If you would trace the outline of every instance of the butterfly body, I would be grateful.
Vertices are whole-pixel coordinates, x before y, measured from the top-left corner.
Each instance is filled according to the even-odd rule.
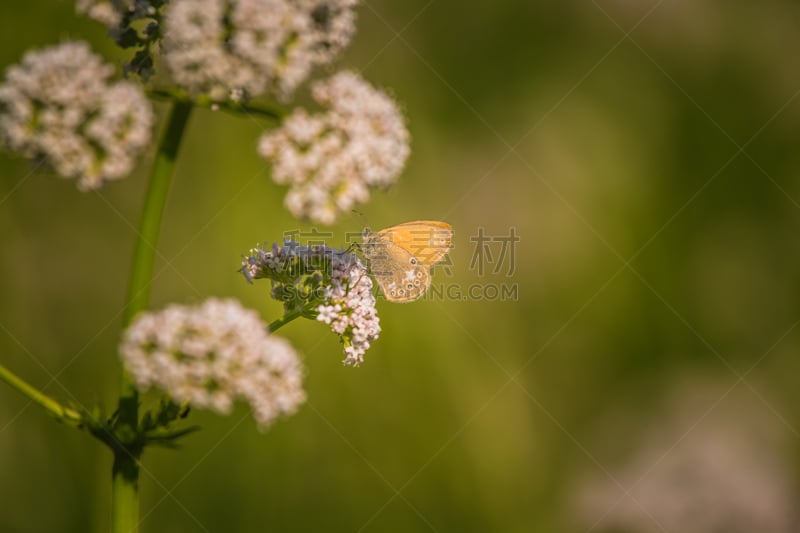
[[[431,284],[430,268],[442,260],[451,247],[453,231],[451,225],[444,222],[423,220],[408,222],[393,226],[377,232],[364,231],[363,249],[373,275],[387,300],[396,303],[403,303],[413,301],[421,297]]]

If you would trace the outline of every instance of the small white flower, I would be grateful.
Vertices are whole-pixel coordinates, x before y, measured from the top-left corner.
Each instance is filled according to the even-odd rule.
[[[313,86],[312,95],[317,102],[329,110],[313,115],[300,108],[294,111],[279,129],[265,133],[260,140],[259,153],[273,164],[273,181],[291,186],[284,201],[290,212],[297,217],[325,224],[332,224],[338,215],[352,210],[356,205],[368,201],[372,188],[386,188],[392,185],[402,170],[409,154],[409,134],[402,115],[394,101],[384,93],[374,88],[354,72],[342,72]]]
[[[235,99],[240,100],[268,92],[286,100],[308,76],[314,67],[331,63],[349,43],[355,29],[354,0],[170,0],[165,13],[165,25],[162,51],[167,65],[177,83],[191,92],[208,94],[215,100]]]
[[[196,407],[209,409],[224,414],[229,413],[236,399],[247,400],[253,411],[253,416],[261,427],[267,427],[278,417],[293,414],[306,399],[302,384],[302,367],[296,353],[286,340],[268,334],[265,325],[255,311],[245,309],[235,300],[210,299],[196,307],[172,305],[161,311],[141,313],[125,332],[120,348],[124,365],[140,389],[154,388],[167,393],[177,402],[188,402]]]
[[[106,180],[120,179],[131,172],[137,154],[149,143],[153,119],[150,104],[139,87],[127,81],[109,83],[114,68],[92,52],[84,42],[68,42],[57,46],[27,53],[20,64],[8,68],[5,81],[0,86],[0,139],[11,149],[29,158],[43,158],[59,174],[68,178],[78,178],[81,190],[99,187]]]
[[[371,342],[378,338],[381,328],[377,313],[372,281],[363,263],[354,256],[347,257],[333,256],[331,267],[331,285],[325,288],[325,303],[317,307],[317,320],[329,325],[333,332],[343,337],[345,344],[345,364],[355,366],[363,362],[365,353],[369,349]]]

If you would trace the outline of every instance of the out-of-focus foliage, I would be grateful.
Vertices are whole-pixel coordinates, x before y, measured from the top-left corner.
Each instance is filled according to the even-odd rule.
[[[517,286],[516,301],[438,298],[406,305],[379,304],[383,331],[360,368],[343,368],[337,339],[321,323],[294,322],[282,331],[305,356],[308,402],[299,414],[260,434],[243,408],[230,417],[191,413],[204,430],[186,439],[182,451],[156,450],[146,453],[141,484],[143,531],[584,531],[601,519],[579,503],[584,479],[629,480],[645,439],[659,433],[666,458],[687,433],[731,411],[731,397],[750,408],[734,412],[745,427],[768,428],[782,444],[765,450],[796,484],[800,395],[797,388],[800,308],[800,96],[800,6],[787,0],[748,3],[644,0],[456,2],[368,2],[359,8],[358,33],[342,61],[403,102],[413,140],[408,169],[389,193],[377,193],[363,211],[374,228],[414,219],[444,219],[457,228],[450,272],[436,269],[434,286]],[[0,158],[0,361],[55,397],[111,408],[117,391],[120,314],[147,168],[144,163],[132,177],[94,192],[79,193],[69,181],[35,172],[28,162],[4,153]],[[284,230],[303,229],[280,204],[283,194],[256,153],[259,121],[200,110],[193,115],[167,208],[152,304],[197,303],[209,296],[236,297],[271,321],[282,312],[263,285],[248,286],[237,272],[241,254],[260,241],[281,241]],[[4,385],[0,389],[0,531],[103,531],[108,529],[111,455],[96,442],[52,420]],[[85,37],[100,54],[119,63],[124,56],[92,21],[74,16],[72,3],[35,1],[3,6],[0,65],[16,63],[27,48]],[[490,263],[481,277],[472,261],[479,227],[489,236],[519,235],[513,272]],[[691,415],[657,432],[664,400],[685,382],[715,394],[700,394]],[[333,227],[335,246],[363,224],[355,215]],[[737,447],[722,439],[714,444],[727,462]],[[492,242],[494,264],[500,255],[500,242]]]

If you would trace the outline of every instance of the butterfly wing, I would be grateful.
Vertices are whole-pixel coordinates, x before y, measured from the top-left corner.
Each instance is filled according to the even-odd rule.
[[[370,270],[388,302],[403,303],[413,301],[421,297],[430,285],[430,276],[428,268],[409,252],[379,233],[367,235],[364,242],[365,254],[369,260]]]
[[[453,232],[451,224],[439,221],[422,220],[403,223],[380,231],[376,234],[380,239],[391,242],[408,252],[417,259],[424,266],[429,268],[441,261],[451,248]]]

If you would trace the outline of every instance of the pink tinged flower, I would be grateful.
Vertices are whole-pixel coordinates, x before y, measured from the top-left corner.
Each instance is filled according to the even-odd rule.
[[[326,290],[326,302],[317,307],[318,320],[330,325],[331,330],[342,337],[344,343],[345,365],[356,366],[363,362],[365,353],[370,348],[370,342],[378,338],[380,331],[380,323],[375,305],[376,301],[372,291],[372,281],[367,272],[366,268],[360,260],[348,258],[344,260],[335,258],[331,265],[331,285]]]
[[[272,280],[272,297],[283,300],[289,312],[310,304],[305,311],[316,316],[316,320],[327,325],[340,339],[344,347],[345,358],[344,363],[349,366],[356,366],[363,362],[365,353],[380,334],[380,322],[377,312],[372,280],[368,274],[366,267],[356,255],[324,246],[303,246],[293,241],[288,241],[281,247],[277,246],[253,248],[243,261],[241,271],[248,281],[263,278]],[[285,300],[283,296],[301,294],[304,287],[308,292],[299,301]]]

